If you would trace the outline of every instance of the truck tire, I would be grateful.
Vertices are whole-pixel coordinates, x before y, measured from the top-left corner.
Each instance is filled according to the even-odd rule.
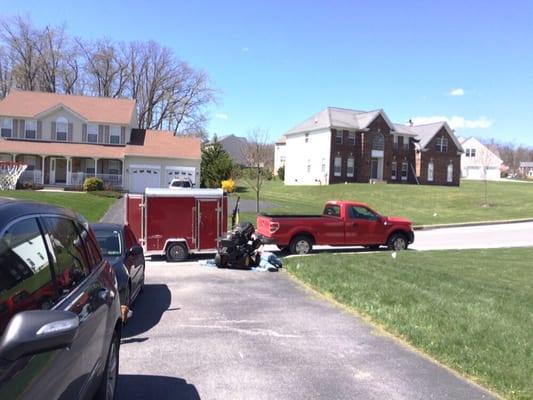
[[[168,247],[167,252],[167,261],[173,262],[177,262],[186,260],[189,256],[187,247],[182,243],[173,243]]]
[[[401,233],[393,233],[395,234],[391,235],[387,243],[387,246],[389,250],[399,251],[400,250],[406,250],[408,246],[408,240],[405,234]]]
[[[297,254],[302,255],[309,254],[312,250],[313,243],[312,239],[308,236],[304,235],[295,236],[291,241],[289,246],[291,254]]]

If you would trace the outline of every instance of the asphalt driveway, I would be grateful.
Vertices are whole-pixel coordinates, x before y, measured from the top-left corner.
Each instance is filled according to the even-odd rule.
[[[365,322],[301,287],[284,272],[272,273],[226,270],[198,266],[194,263],[172,264],[164,262],[148,262],[145,291],[134,305],[134,317],[127,325],[122,342],[118,394],[119,399],[299,399],[479,399],[493,398],[487,392],[431,361]]]

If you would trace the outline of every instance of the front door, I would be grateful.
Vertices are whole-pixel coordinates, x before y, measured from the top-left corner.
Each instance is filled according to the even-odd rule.
[[[213,249],[217,247],[218,231],[219,227],[218,222],[218,200],[197,200],[198,220],[198,241],[200,250]]]
[[[50,158],[50,184],[57,184],[55,183],[66,184],[66,169],[67,171],[66,163],[66,159],[62,158]]]
[[[379,162],[378,158],[372,158],[371,161],[371,179],[378,179],[378,172]]]

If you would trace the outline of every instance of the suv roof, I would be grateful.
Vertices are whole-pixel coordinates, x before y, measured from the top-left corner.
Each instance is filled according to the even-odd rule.
[[[0,227],[5,225],[9,222],[23,216],[35,214],[58,214],[74,218],[79,218],[79,216],[74,212],[66,208],[44,203],[0,197]]]

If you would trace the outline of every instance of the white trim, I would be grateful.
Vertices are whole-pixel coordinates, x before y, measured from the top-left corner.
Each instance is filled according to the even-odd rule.
[[[222,198],[224,193],[222,189],[187,189],[179,190],[164,188],[145,188],[145,196],[162,197],[194,197],[198,199],[203,198],[207,199],[210,198]]]
[[[129,168],[137,168],[154,169],[161,169],[161,166],[159,165],[140,164],[139,164],[131,164],[130,163]]]

